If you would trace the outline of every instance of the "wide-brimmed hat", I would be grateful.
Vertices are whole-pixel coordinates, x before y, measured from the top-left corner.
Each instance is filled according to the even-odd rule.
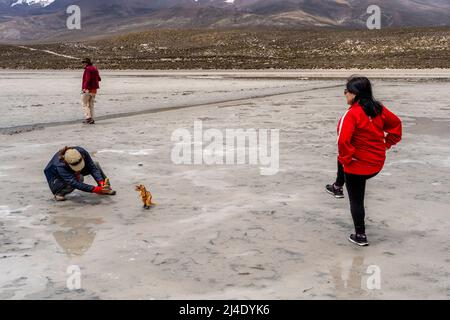
[[[69,149],[65,152],[64,156],[64,159],[73,171],[78,172],[82,171],[83,170],[85,166],[85,162],[81,154],[78,150],[74,149]]]

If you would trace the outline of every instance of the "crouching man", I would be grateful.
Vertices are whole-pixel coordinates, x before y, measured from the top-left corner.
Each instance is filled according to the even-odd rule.
[[[55,201],[65,201],[65,196],[75,190],[79,190],[90,193],[95,193],[101,195],[114,195],[117,193],[111,189],[109,183],[105,183],[106,177],[98,163],[94,163],[89,153],[81,147],[66,147],[56,153],[47,166],[44,171],[46,177],[50,188],[55,197]],[[99,186],[92,186],[84,183],[84,176],[92,175]]]

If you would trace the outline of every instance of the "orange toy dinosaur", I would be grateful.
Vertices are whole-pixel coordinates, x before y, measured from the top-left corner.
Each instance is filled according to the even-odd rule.
[[[151,206],[156,204],[152,202],[152,195],[150,191],[147,191],[146,187],[143,185],[138,185],[140,186],[136,186],[136,191],[140,192],[140,194],[142,201],[144,204],[144,208],[146,209],[150,209]]]

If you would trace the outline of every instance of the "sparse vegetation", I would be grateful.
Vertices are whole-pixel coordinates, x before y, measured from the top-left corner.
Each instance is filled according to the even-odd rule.
[[[46,53],[40,50],[50,50],[60,54],[78,57],[91,56],[102,69],[221,69],[308,68],[450,68],[450,27],[432,28],[385,29],[376,31],[362,30],[334,30],[330,29],[298,30],[239,29],[235,30],[153,30],[86,42],[40,44],[27,46],[37,50],[33,51],[11,45],[0,45],[0,68],[53,69],[80,68],[78,61]]]

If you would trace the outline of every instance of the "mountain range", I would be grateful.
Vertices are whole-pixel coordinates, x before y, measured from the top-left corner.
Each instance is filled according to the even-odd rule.
[[[25,0],[0,0],[0,42],[6,43],[27,42],[49,42],[69,40],[82,40],[149,29],[162,28],[192,29],[205,28],[211,29],[234,28],[311,28],[320,27],[343,28],[365,28],[368,17],[367,8],[371,5],[378,5],[381,9],[383,27],[439,26],[450,25],[450,0],[26,0]],[[66,26],[67,15],[66,10],[70,5],[78,5],[81,10],[81,30],[68,30]]]

